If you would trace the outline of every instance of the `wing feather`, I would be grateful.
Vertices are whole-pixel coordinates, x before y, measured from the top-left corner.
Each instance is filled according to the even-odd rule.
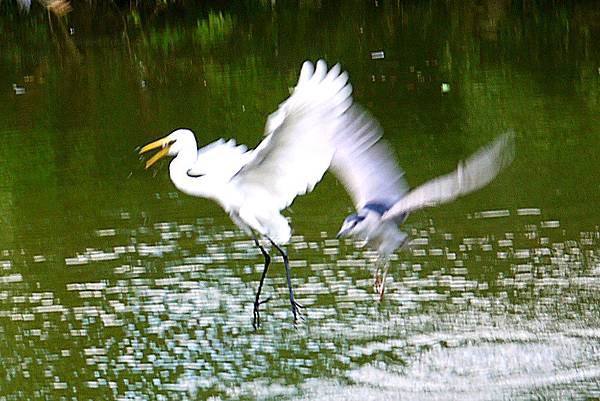
[[[342,183],[352,199],[358,211],[369,202],[376,202],[391,205],[401,199],[408,190],[408,186],[403,177],[404,173],[397,164],[388,143],[381,139],[383,131],[376,119],[355,103],[350,110],[344,114],[343,129],[335,138],[336,151],[331,166],[331,170]]]
[[[247,163],[249,157],[246,145],[236,145],[235,140],[231,139],[227,141],[221,138],[199,149],[197,153],[197,158],[195,164],[186,172],[191,176],[199,176],[209,174],[217,174],[231,177],[241,169],[243,165]]]
[[[482,148],[463,162],[460,162],[457,169],[450,173],[431,180],[413,190],[393,206],[388,212],[384,214],[383,219],[393,219],[412,211],[449,202],[453,200],[483,187],[493,180],[499,172],[511,163],[514,158],[514,133],[508,132],[499,137],[489,145]]]
[[[265,131],[267,136],[252,153],[252,158],[232,179],[232,184],[248,198],[261,199],[280,210],[290,205],[296,196],[310,192],[321,179],[331,162],[334,152],[334,146],[331,139],[338,128],[343,115],[352,103],[351,90],[346,73],[340,73],[341,69],[338,65],[328,71],[324,61],[320,60],[316,63],[316,68],[308,61],[303,64],[298,83],[291,96],[279,106],[278,110],[268,117]]]

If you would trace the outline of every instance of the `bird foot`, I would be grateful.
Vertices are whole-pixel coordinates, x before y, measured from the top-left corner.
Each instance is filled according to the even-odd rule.
[[[379,302],[382,302],[384,298],[385,284],[385,274],[382,276],[378,270],[375,275],[374,285],[373,286],[374,290],[378,295],[379,293]]]
[[[374,277],[374,281],[373,286],[374,291],[379,292],[379,290],[381,283],[381,277],[379,273],[380,272],[377,272]]]
[[[254,301],[253,316],[253,327],[255,331],[257,330],[260,325],[260,316],[259,309],[260,305],[264,304],[271,300],[271,297],[269,297],[264,300],[260,301],[258,299]]]
[[[298,321],[298,317],[303,321],[305,320],[304,315],[303,317],[299,310],[304,308],[304,306],[292,299],[291,303],[292,307],[293,319],[294,326]]]
[[[378,290],[379,296],[379,302],[383,302],[384,299],[385,285],[382,284],[382,285],[379,292]]]

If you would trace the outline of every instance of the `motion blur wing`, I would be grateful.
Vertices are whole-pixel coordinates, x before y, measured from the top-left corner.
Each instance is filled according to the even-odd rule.
[[[386,219],[394,219],[409,212],[422,208],[446,203],[483,187],[493,180],[500,171],[511,163],[514,158],[514,132],[507,132],[499,137],[489,145],[482,148],[463,162],[460,162],[456,170],[446,175],[431,180],[413,190],[394,205],[382,218]]]
[[[376,119],[355,103],[343,117],[343,128],[335,138],[336,152],[332,161],[331,170],[342,183],[351,197],[358,211],[368,203],[375,203],[383,205],[386,209],[390,207],[404,196],[408,191],[408,186],[403,177],[404,173],[397,164],[393,154],[388,143],[381,139],[382,130]]]

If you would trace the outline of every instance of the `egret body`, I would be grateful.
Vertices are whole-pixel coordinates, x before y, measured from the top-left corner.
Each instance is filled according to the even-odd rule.
[[[291,235],[291,227],[281,211],[292,203],[296,196],[310,192],[330,166],[336,147],[334,138],[344,132],[344,116],[352,103],[351,93],[352,89],[348,81],[348,75],[337,65],[328,70],[324,61],[319,60],[314,67],[309,61],[303,64],[298,82],[293,92],[267,120],[264,139],[255,149],[249,150],[244,146],[239,146],[232,140],[226,141],[221,139],[198,150],[195,136],[189,129],[178,129],[163,138],[142,147],[140,154],[155,149],[161,149],[146,162],[146,169],[164,156],[174,157],[169,166],[169,175],[176,188],[191,196],[203,197],[216,201],[239,227],[252,237],[264,256],[265,263],[255,299],[253,324],[256,329],[260,323],[259,305],[269,300],[260,301],[260,295],[270,261],[269,255],[259,242],[257,235],[270,241],[283,257],[293,317],[296,323],[299,304],[295,301],[287,254],[282,246],[289,242]]]

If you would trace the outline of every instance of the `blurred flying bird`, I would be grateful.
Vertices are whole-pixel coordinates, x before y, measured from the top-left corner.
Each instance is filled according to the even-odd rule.
[[[502,134],[490,144],[482,148],[464,161],[459,162],[456,170],[446,175],[433,179],[410,191],[404,177],[404,173],[397,164],[386,142],[381,139],[382,131],[377,121],[365,111],[354,105],[343,117],[349,120],[344,124],[347,130],[346,134],[338,137],[336,153],[332,162],[331,169],[346,188],[352,198],[357,212],[346,217],[337,237],[354,237],[365,242],[367,246],[377,250],[379,256],[375,273],[375,288],[382,300],[384,294],[386,277],[389,267],[389,255],[406,244],[408,236],[398,228],[404,222],[410,212],[427,207],[435,206],[452,201],[459,197],[481,188],[493,180],[500,171],[511,163],[514,157],[514,134],[510,132]]]
[[[170,177],[174,185],[181,191],[189,195],[208,198],[217,202],[229,215],[234,222],[252,238],[263,255],[265,262],[254,303],[253,316],[253,325],[256,329],[260,323],[259,306],[270,299],[260,300],[260,295],[270,261],[269,254],[259,242],[256,233],[271,243],[283,257],[294,324],[298,319],[300,305],[294,299],[287,253],[282,246],[290,241],[291,235],[290,225],[280,211],[290,205],[296,196],[310,192],[321,179],[329,167],[335,152],[335,137],[346,131],[340,126],[347,120],[343,117],[352,103],[352,89],[346,72],[342,72],[338,63],[328,71],[325,61],[319,60],[314,67],[308,60],[302,66],[298,82],[291,95],[267,119],[264,139],[254,150],[248,150],[244,145],[236,145],[234,140],[225,141],[221,139],[198,150],[194,133],[187,129],[178,129],[163,138],[142,147],[140,153],[159,148],[158,152],[146,162],[146,169],[165,156],[174,157],[169,166]]]

